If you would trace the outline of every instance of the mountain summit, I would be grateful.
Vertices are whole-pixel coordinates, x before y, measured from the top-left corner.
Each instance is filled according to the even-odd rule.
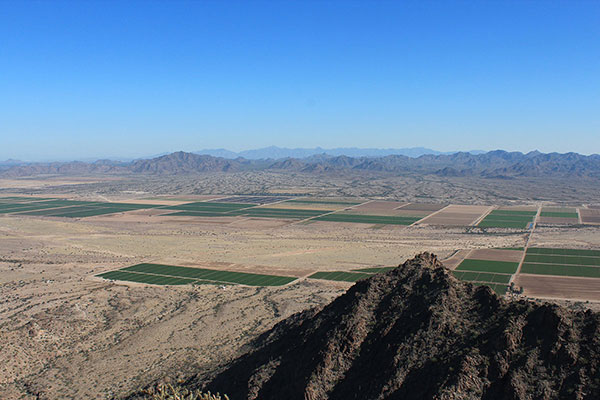
[[[253,350],[230,364],[205,387],[229,395],[231,399],[299,399],[590,399],[600,399],[600,314],[589,311],[574,311],[555,305],[499,299],[489,288],[458,282],[433,254],[423,253],[390,271],[359,282],[327,306],[297,314],[278,324],[255,341]]]

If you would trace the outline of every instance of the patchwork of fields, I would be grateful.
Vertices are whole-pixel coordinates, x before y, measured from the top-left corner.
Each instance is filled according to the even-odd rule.
[[[596,250],[562,249],[552,248],[528,248],[524,262],[521,269],[521,273],[529,274],[544,275],[568,276],[579,277],[600,278],[600,251]]]
[[[457,278],[471,283],[490,286],[493,290],[500,294],[506,293],[513,274],[517,272],[521,252],[510,249],[492,249],[488,250],[478,250],[471,253],[471,255],[460,263],[453,273]]]
[[[537,206],[505,206],[491,210],[490,206],[453,205],[429,203],[411,203],[383,200],[364,200],[277,196],[247,196],[239,195],[224,197],[199,195],[197,202],[190,198],[155,197],[141,200],[139,204],[134,201],[116,202],[87,201],[25,196],[9,196],[0,198],[0,214],[66,218],[82,218],[122,213],[139,210],[154,210],[151,215],[207,218],[216,217],[231,217],[231,221],[242,218],[265,219],[278,219],[290,222],[302,220],[336,223],[353,223],[377,226],[402,225],[476,226],[482,228],[530,229],[535,219],[541,224],[563,226],[600,223],[600,210],[591,205],[579,207],[552,207],[544,206],[539,214]],[[152,199],[157,200],[153,205]]]

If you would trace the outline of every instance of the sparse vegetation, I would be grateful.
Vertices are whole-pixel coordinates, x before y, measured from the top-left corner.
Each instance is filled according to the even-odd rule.
[[[160,385],[157,390],[158,391],[146,399],[151,400],[229,400],[228,396],[226,395],[221,396],[219,393],[215,394],[211,394],[211,392],[203,392],[199,390],[190,390],[170,385]]]

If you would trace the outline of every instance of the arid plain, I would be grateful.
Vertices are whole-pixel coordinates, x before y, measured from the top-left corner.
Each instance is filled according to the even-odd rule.
[[[170,205],[217,199],[233,194],[303,195],[316,198],[353,199],[365,205],[346,211],[350,214],[404,215],[389,204],[442,204],[417,224],[406,226],[250,217],[229,217],[161,216],[161,211],[153,209],[79,218],[6,214],[0,216],[0,398],[118,398],[163,378],[166,371],[177,371],[180,378],[202,370],[209,374],[242,352],[246,343],[291,314],[316,305],[325,304],[343,292],[352,284],[307,278],[317,271],[349,271],[358,268],[395,266],[422,251],[434,252],[453,269],[473,253],[494,261],[494,249],[529,246],[586,249],[600,249],[600,226],[595,224],[539,225],[532,230],[472,229],[494,207],[519,204],[540,207],[546,204],[575,207],[592,204],[599,190],[582,182],[561,182],[559,191],[536,179],[522,181],[401,178],[288,176],[270,173],[247,173],[239,174],[209,174],[191,179],[120,179],[97,177],[60,178],[44,177],[0,181],[1,196],[42,196],[75,200]],[[201,285],[163,286],[107,281],[95,275],[141,262],[298,277],[292,284],[278,287],[252,287],[241,285]],[[595,307],[600,298],[596,278],[541,278],[516,274],[515,285],[524,287],[524,296],[549,298],[578,307]],[[503,259],[519,261],[520,254],[507,252]],[[297,207],[329,211],[327,205]],[[279,202],[270,208],[284,208]]]

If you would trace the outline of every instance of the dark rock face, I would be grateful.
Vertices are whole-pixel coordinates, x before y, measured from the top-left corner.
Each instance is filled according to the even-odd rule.
[[[391,271],[357,283],[344,294],[322,309],[314,309],[292,316],[258,338],[253,350],[221,371],[205,388],[227,394],[232,399],[474,399],[600,399],[600,314],[591,312],[576,312],[554,305],[500,300],[488,287],[477,287],[457,281],[440,263],[433,254],[424,253]]]

